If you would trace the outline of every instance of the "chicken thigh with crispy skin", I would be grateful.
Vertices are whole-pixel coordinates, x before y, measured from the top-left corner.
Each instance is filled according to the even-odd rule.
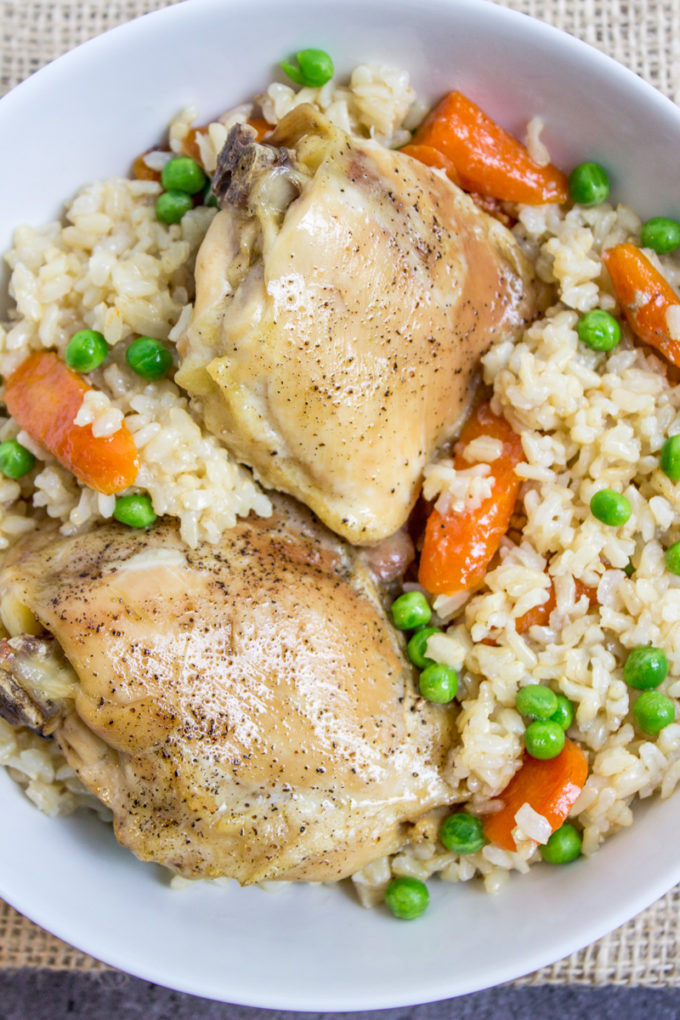
[[[278,498],[272,518],[241,521],[215,546],[186,549],[174,524],[165,521],[141,533],[112,524],[68,539],[49,529],[24,538],[9,554],[0,573],[3,620],[34,617],[45,631],[0,641],[0,714],[54,736],[85,785],[112,809],[117,839],[142,859],[159,862],[190,878],[230,876],[245,884],[267,879],[330,880],[346,876],[405,842],[409,821],[452,799],[442,769],[451,741],[452,714],[420,699],[402,642],[384,613],[375,581],[359,554],[327,531],[305,509]]]
[[[508,229],[487,215],[443,175],[409,157],[372,142],[354,139],[332,126],[310,106],[300,106],[284,118],[267,144],[258,144],[247,126],[234,127],[222,152],[212,186],[223,205],[210,228],[197,257],[194,315],[179,346],[182,361],[176,380],[193,395],[208,427],[267,485],[294,495],[311,507],[330,528],[356,545],[371,544],[396,532],[405,521],[418,495],[422,470],[438,446],[452,437],[470,402],[472,381],[481,356],[493,342],[514,334],[534,311],[531,272]]]

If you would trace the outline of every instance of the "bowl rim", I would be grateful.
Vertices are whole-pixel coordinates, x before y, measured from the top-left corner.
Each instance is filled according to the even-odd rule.
[[[65,67],[77,67],[78,63],[98,50],[103,53],[127,34],[147,32],[152,35],[156,20],[184,19],[188,11],[201,8],[207,13],[241,2],[238,0],[176,0],[168,6],[143,13],[121,24],[114,26],[68,50],[39,68],[0,97],[1,110],[7,109],[10,102],[24,101],[45,80]],[[533,31],[547,39],[559,39],[576,53],[587,54],[590,60],[629,85],[634,81],[643,94],[650,100],[678,113],[678,107],[672,100],[635,72],[593,45],[536,17],[506,6],[497,0],[435,0],[443,10],[455,7],[460,10],[493,9],[495,17],[510,24],[517,24],[521,21],[531,23]],[[387,11],[394,11],[395,0],[371,0],[372,6],[381,6]],[[317,0],[317,6],[335,7],[335,0]],[[251,4],[256,4],[259,0],[251,0]]]
[[[613,905],[607,914],[577,934],[551,940],[549,946],[530,955],[519,972],[514,962],[492,961],[474,976],[456,976],[454,990],[451,976],[443,972],[439,982],[431,982],[425,1000],[415,991],[413,999],[399,995],[392,998],[383,991],[356,999],[349,988],[342,1000],[335,993],[332,1001],[308,1000],[302,991],[297,997],[289,994],[283,1006],[279,995],[262,986],[247,993],[239,991],[225,999],[224,985],[217,981],[211,987],[193,982],[191,975],[183,975],[169,986],[167,973],[152,965],[139,963],[121,947],[117,953],[108,949],[99,955],[97,945],[83,945],[67,916],[56,921],[39,901],[31,902],[16,896],[0,872],[0,894],[7,903],[49,932],[110,965],[134,976],[196,996],[268,1009],[353,1011],[401,1007],[456,997],[507,982],[551,964],[602,937],[646,908],[680,882],[680,858],[676,865],[647,880],[642,890],[635,892],[622,904]],[[129,35],[146,35],[151,39],[158,19],[180,22],[199,11],[209,16],[211,11],[242,4],[242,0],[184,0],[169,6],[145,13],[88,40],[43,66],[0,98],[0,118],[9,110],[32,102],[52,80],[56,81],[65,69],[76,71],[96,57],[118,49]],[[539,39],[557,43],[568,53],[588,62],[627,89],[634,88],[647,103],[674,117],[680,126],[680,111],[674,103],[649,83],[610,56],[578,38],[541,20],[490,0],[429,0],[431,6],[438,5],[443,11],[492,9],[500,24],[518,25],[522,20]],[[371,0],[371,6],[394,12],[395,0]],[[317,5],[333,7],[336,0],[316,0]],[[259,0],[249,0],[253,7]]]

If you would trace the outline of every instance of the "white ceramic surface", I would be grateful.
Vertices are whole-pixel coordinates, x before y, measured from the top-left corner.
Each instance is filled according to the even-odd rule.
[[[254,889],[196,887],[172,893],[156,867],[143,865],[117,846],[110,830],[87,816],[52,820],[32,808],[4,773],[0,777],[0,895],[44,927],[100,959],[154,982],[215,999],[274,1008],[333,1010],[382,1008],[444,998],[499,983],[551,962],[604,934],[652,902],[680,879],[680,801],[654,802],[639,810],[637,824],[608,842],[597,856],[564,869],[538,868],[527,878],[515,878],[498,897],[488,897],[476,887],[433,882],[431,909],[418,923],[398,923],[381,910],[362,911],[347,891],[325,887],[293,887],[271,894]],[[383,61],[410,68],[416,87],[430,99],[455,86],[467,92],[509,129],[521,132],[529,115],[545,116],[547,142],[556,162],[567,168],[584,158],[598,158],[611,169],[616,197],[631,203],[643,214],[680,213],[676,152],[680,112],[636,77],[588,47],[522,15],[476,0],[190,0],[110,32],[47,67],[0,102],[0,132],[6,153],[0,194],[0,249],[8,245],[13,227],[24,221],[38,224],[59,211],[60,202],[81,184],[98,176],[125,174],[133,157],[159,139],[168,120],[185,104],[196,103],[204,119],[262,89],[281,57],[310,44],[330,50],[341,74],[362,60]]]

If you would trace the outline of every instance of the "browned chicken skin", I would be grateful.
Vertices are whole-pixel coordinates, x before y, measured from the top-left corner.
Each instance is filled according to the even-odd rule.
[[[82,536],[64,538],[49,529],[24,539],[9,555],[0,574],[0,597],[28,608],[61,648],[50,674],[50,637],[14,637],[0,646],[5,713],[36,728],[36,707],[45,702],[45,732],[52,732],[85,785],[113,810],[117,839],[142,859],[160,862],[191,878],[230,876],[246,883],[267,879],[331,880],[343,877],[404,843],[409,821],[451,798],[441,770],[451,741],[452,713],[419,699],[401,641],[388,622],[375,583],[360,556],[316,522],[306,510],[279,499],[271,519],[241,521],[216,547],[185,548],[173,523],[162,522],[146,533],[108,524]],[[17,685],[27,693],[17,705]]]
[[[533,312],[531,272],[510,233],[439,173],[402,154],[344,135],[309,106],[301,106],[282,120],[269,145],[257,145],[242,125],[233,130],[222,153],[213,186],[224,203],[200,249],[196,270],[197,296],[192,320],[179,346],[182,363],[176,380],[194,396],[209,428],[267,485],[292,494],[310,506],[330,528],[356,545],[372,544],[396,532],[406,520],[418,494],[422,470],[438,446],[450,439],[469,405],[472,381],[481,356],[494,341],[513,335]]]

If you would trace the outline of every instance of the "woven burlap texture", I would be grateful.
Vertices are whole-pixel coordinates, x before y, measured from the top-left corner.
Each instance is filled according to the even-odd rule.
[[[496,1],[551,23],[604,50],[680,103],[680,0],[502,0]],[[535,985],[572,983],[680,986],[680,886],[629,923],[585,949],[521,980]],[[169,5],[162,0],[85,0],[81,2],[50,2],[46,0],[0,0],[0,91],[5,92],[47,62],[93,36],[144,13]],[[44,968],[106,972],[104,965],[47,934],[0,901],[0,968]],[[102,980],[125,980],[124,976],[102,974]]]

